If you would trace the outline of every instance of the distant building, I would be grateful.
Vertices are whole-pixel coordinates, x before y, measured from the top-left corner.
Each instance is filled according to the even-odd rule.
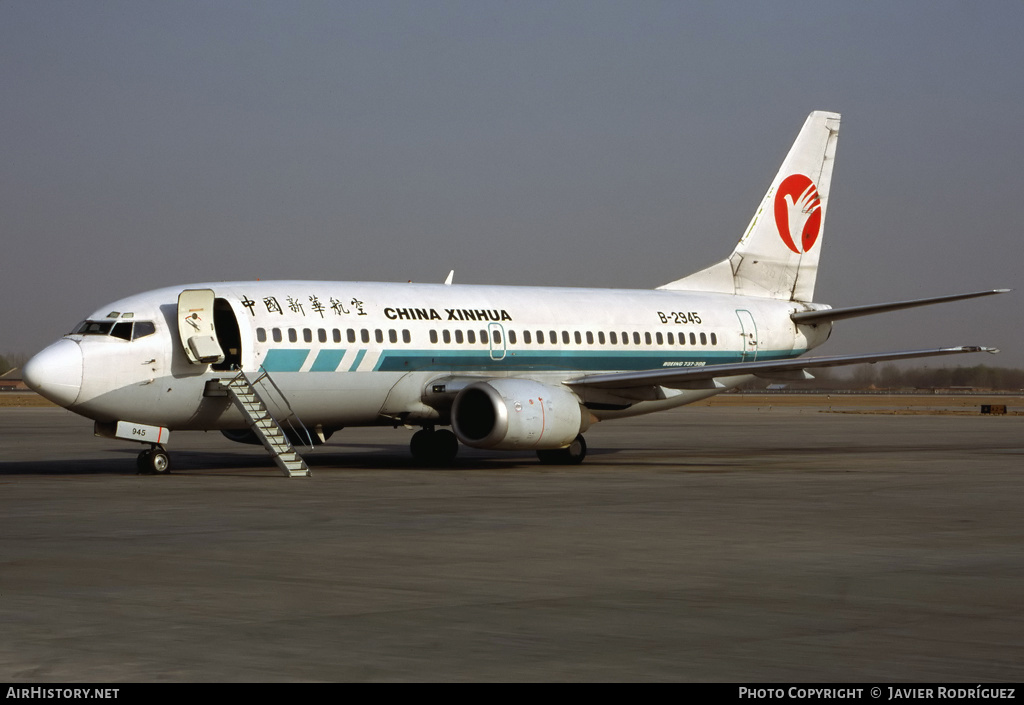
[[[22,378],[21,368],[15,368],[0,375],[0,391],[29,391],[27,386]]]

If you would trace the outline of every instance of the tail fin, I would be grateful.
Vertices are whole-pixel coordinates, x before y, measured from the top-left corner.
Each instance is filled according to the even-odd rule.
[[[812,301],[818,265],[840,121],[839,113],[816,111],[810,114],[743,236],[729,258],[689,276],[658,288],[666,290],[697,290],[801,301]]]

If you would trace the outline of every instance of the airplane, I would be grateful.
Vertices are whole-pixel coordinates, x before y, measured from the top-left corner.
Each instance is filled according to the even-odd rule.
[[[140,472],[160,474],[171,469],[166,445],[172,430],[220,430],[229,440],[263,445],[288,477],[311,474],[294,445],[319,445],[342,428],[381,425],[418,429],[409,442],[413,457],[424,464],[450,465],[462,444],[477,449],[535,451],[541,463],[576,464],[586,457],[584,433],[594,423],[679,407],[736,387],[756,377],[784,380],[811,378],[808,369],[997,350],[978,346],[806,358],[799,357],[828,340],[836,320],[1001,293],[1004,289],[837,309],[813,300],[840,123],[837,112],[812,111],[731,255],[717,264],[652,290],[456,285],[451,275],[439,284],[303,281],[235,281],[168,287],[122,299],[97,310],[70,332],[34,356],[22,369],[28,386],[57,404],[94,421],[96,435],[145,443],[136,463]]]

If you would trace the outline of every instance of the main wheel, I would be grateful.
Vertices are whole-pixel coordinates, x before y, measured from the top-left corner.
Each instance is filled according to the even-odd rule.
[[[433,443],[433,454],[434,462],[439,465],[450,465],[454,460],[457,455],[459,447],[458,439],[452,431],[445,429],[434,432]]]
[[[581,433],[573,441],[570,445],[565,448],[548,450],[537,450],[537,456],[542,464],[563,465],[574,465],[582,463],[587,454],[587,445]]]
[[[451,431],[444,429],[440,430],[422,429],[414,434],[410,443],[410,451],[417,462],[427,465],[440,466],[451,464],[458,452],[459,444],[457,438]]]
[[[410,451],[413,457],[417,462],[424,463],[429,462],[431,444],[434,430],[424,428],[414,434],[410,442]]]

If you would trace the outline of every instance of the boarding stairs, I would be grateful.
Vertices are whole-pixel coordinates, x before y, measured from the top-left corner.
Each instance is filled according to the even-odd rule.
[[[311,473],[306,463],[293,446],[281,425],[270,412],[266,403],[255,387],[266,379],[272,382],[265,371],[252,380],[243,370],[225,385],[229,395],[236,406],[250,422],[250,427],[259,438],[278,466],[287,477],[309,477]]]

